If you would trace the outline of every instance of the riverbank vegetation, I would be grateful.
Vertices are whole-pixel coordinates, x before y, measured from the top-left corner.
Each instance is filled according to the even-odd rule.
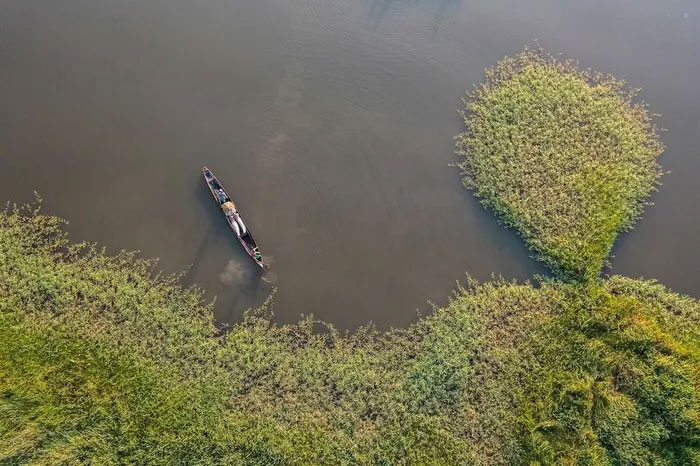
[[[557,60],[539,51],[527,50],[505,59],[487,71],[487,79],[468,97],[463,115],[467,130],[457,137],[458,152],[465,157],[460,164],[464,174],[464,183],[508,226],[517,230],[537,256],[562,279],[589,280],[597,278],[619,232],[630,228],[641,213],[646,197],[656,185],[661,174],[657,159],[663,149],[645,104],[633,102],[637,92],[618,79],[587,70],[580,70],[574,62]]]
[[[614,277],[602,285],[587,286],[546,281],[536,286],[498,281],[486,284],[466,283],[448,304],[406,329],[381,333],[369,327],[347,335],[328,325],[323,333],[310,317],[295,325],[276,326],[266,308],[252,313],[223,334],[215,330],[210,306],[201,302],[199,291],[179,287],[176,278],[152,274],[153,264],[126,253],[111,258],[89,245],[71,245],[62,231],[60,219],[25,210],[0,213],[0,464],[378,464],[652,464],[691,464],[700,458],[700,347],[700,302],[674,294],[656,283]]]
[[[509,225],[517,229],[540,258],[555,271],[555,278],[520,284],[498,280],[480,285],[468,279],[447,304],[407,328],[381,332],[369,326],[347,334],[307,316],[296,325],[275,325],[268,303],[221,333],[214,325],[211,307],[196,288],[182,288],[177,277],[157,274],[154,263],[125,252],[110,257],[90,244],[70,244],[60,219],[41,214],[35,205],[0,211],[0,465],[118,464],[345,465],[671,465],[700,464],[700,301],[676,294],[656,283],[614,276],[604,280],[597,278],[617,234],[632,225],[661,172],[655,160],[662,150],[646,111],[619,82],[527,50],[496,65],[466,107],[467,132],[459,136],[466,184]]]

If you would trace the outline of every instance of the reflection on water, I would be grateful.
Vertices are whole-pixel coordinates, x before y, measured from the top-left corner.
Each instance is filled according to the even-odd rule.
[[[248,279],[247,275],[246,270],[238,260],[233,259],[228,261],[223,271],[218,276],[223,285],[241,284]]]

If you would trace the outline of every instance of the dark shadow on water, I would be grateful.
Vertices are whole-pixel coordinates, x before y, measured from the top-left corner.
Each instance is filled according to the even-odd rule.
[[[188,269],[182,281],[185,286],[197,285],[205,289],[205,300],[215,299],[214,312],[218,324],[237,321],[245,310],[260,305],[272,290],[271,286],[262,280],[262,271],[250,259],[240,245],[235,235],[214,202],[204,182],[199,177],[193,189],[193,197],[197,199],[198,208],[206,213],[198,242]]]
[[[551,276],[550,271],[540,262],[534,258],[534,253],[527,246],[516,230],[504,226],[490,209],[484,207],[471,191],[463,188],[463,195],[465,203],[465,208],[471,208],[477,210],[478,223],[483,232],[500,246],[497,248],[509,256],[517,257],[520,270],[503,270],[490,272],[493,276],[497,277],[502,275],[506,280],[515,279],[519,282],[532,279],[536,276]],[[466,273],[471,275],[479,281],[487,281],[489,277],[482,275],[476,276],[466,263]]]
[[[183,285],[188,287],[194,284],[193,277],[197,275],[200,269],[201,262],[212,242],[215,232],[214,226],[212,225],[207,230],[200,241],[189,267],[183,278]]]

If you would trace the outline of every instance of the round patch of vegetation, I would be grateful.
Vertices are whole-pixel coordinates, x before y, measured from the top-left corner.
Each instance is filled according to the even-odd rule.
[[[467,131],[457,136],[458,152],[466,157],[459,165],[463,170],[465,186],[469,188],[509,226],[516,229],[539,258],[559,276],[566,279],[589,280],[598,277],[617,235],[632,226],[641,213],[647,197],[662,173],[656,159],[664,150],[645,104],[635,102],[637,90],[629,89],[623,81],[588,70],[580,70],[573,61],[560,61],[539,51],[527,49],[518,55],[506,58],[485,73],[487,78],[465,102],[464,119]]]

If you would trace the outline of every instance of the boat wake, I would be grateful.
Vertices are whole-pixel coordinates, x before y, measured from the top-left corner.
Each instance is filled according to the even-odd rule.
[[[266,271],[261,278],[265,282],[271,285],[276,285],[278,277],[276,273],[271,271]],[[269,266],[271,266],[275,261],[273,256],[263,255],[263,262]]]
[[[261,278],[264,282],[270,285],[274,285],[277,283],[278,279],[278,275],[274,272],[266,272]]]

